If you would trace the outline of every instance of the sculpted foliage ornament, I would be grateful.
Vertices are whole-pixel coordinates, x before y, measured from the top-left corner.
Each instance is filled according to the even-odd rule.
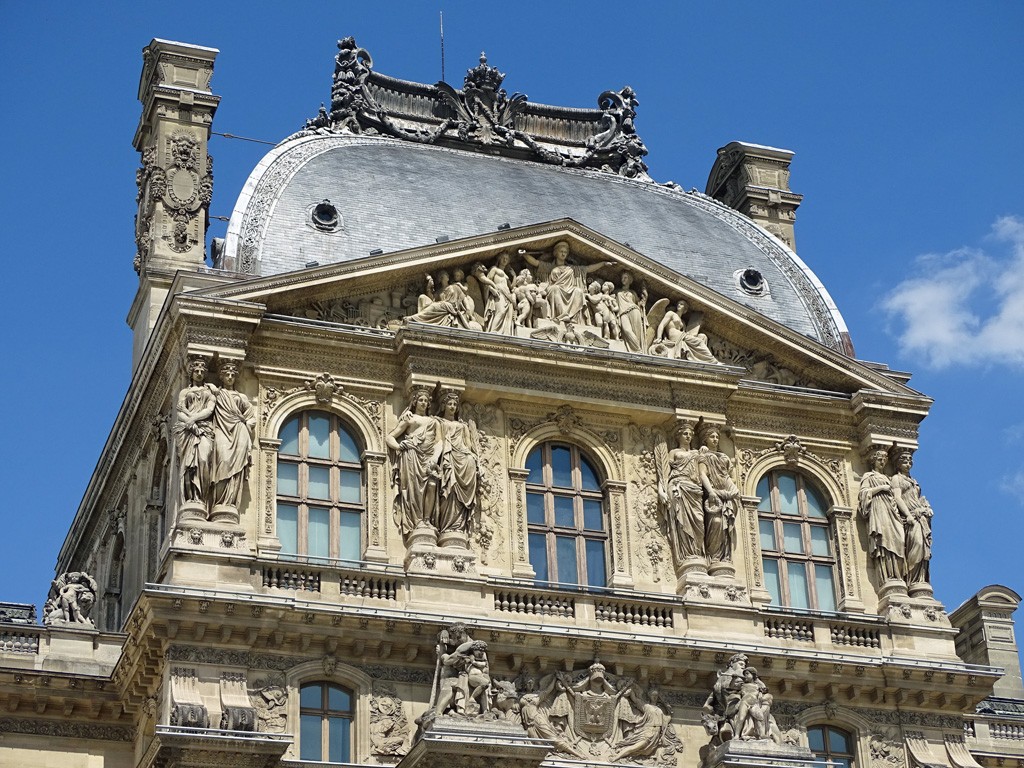
[[[85,572],[74,571],[64,573],[52,581],[47,599],[43,609],[43,623],[47,625],[65,626],[94,627],[94,622],[89,615],[98,597],[98,588],[94,579]]]

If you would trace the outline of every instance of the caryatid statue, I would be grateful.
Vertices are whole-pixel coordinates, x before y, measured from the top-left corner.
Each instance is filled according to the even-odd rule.
[[[178,486],[179,515],[182,520],[195,519],[204,520],[208,518],[214,448],[213,416],[216,405],[216,388],[205,381],[208,368],[207,359],[195,355],[187,362],[189,384],[180,391],[176,402],[174,423],[172,429],[177,453],[179,481]]]
[[[434,522],[443,547],[446,534],[454,533],[468,535],[471,529],[476,508],[479,485],[478,442],[477,431],[474,422],[460,419],[461,395],[457,390],[447,390],[442,393],[440,420],[443,444],[439,463],[440,473],[439,502]]]
[[[700,451],[692,448],[696,425],[694,421],[684,420],[678,423],[676,430],[677,447],[670,451],[662,440],[655,447],[656,466],[658,474],[658,495],[665,511],[668,532],[677,570],[687,567],[706,570],[706,560],[704,510],[704,492],[699,466]]]
[[[869,470],[861,477],[859,493],[859,515],[867,521],[870,552],[883,582],[904,581],[906,577],[906,540],[904,516],[897,505],[890,476],[884,473],[888,458],[887,450],[876,447],[868,455]]]
[[[441,477],[440,462],[444,444],[444,434],[440,421],[429,413],[432,397],[431,390],[425,386],[412,389],[409,405],[401,415],[395,428],[385,439],[391,451],[393,467],[392,479],[395,486],[395,523],[405,539],[417,528],[425,528],[432,531],[438,500],[438,494]]]
[[[933,511],[927,499],[922,495],[920,485],[910,474],[913,463],[913,452],[906,448],[894,448],[891,453],[893,466],[897,470],[891,479],[891,486],[896,505],[904,521],[905,534],[906,579],[910,594],[931,594],[929,574],[932,544],[931,522]]]
[[[731,563],[736,514],[740,493],[733,479],[733,459],[718,450],[721,427],[701,421],[697,424],[698,438],[701,445],[698,458],[699,471],[704,493],[704,523],[706,555],[711,566],[717,563]]]
[[[248,397],[234,389],[240,366],[235,360],[225,359],[220,362],[218,370],[222,386],[215,388],[215,402],[213,414],[214,446],[211,477],[213,501],[211,521],[238,522],[243,487],[251,462],[252,437],[256,420],[256,414]]]

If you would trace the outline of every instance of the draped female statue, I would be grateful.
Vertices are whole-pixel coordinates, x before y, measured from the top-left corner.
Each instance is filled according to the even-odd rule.
[[[677,569],[689,562],[705,563],[705,533],[702,483],[699,466],[700,452],[691,448],[696,425],[690,421],[681,421],[676,431],[677,447],[669,452],[662,441],[655,448],[658,476],[658,494],[666,512],[669,536]]]
[[[915,587],[926,586],[922,591],[930,591],[929,575],[932,541],[931,520],[933,516],[933,511],[927,499],[922,495],[920,486],[916,480],[909,475],[913,465],[912,452],[904,449],[896,452],[894,463],[897,473],[891,477],[892,490],[896,505],[904,519],[905,535],[906,581],[912,595]]]
[[[214,445],[214,431],[212,421],[216,403],[216,387],[205,382],[208,367],[205,358],[195,357],[189,361],[187,369],[191,385],[181,389],[177,398],[173,431],[178,460],[180,513],[183,519],[207,519],[211,488],[211,480]]]
[[[699,470],[704,493],[704,514],[705,548],[709,563],[731,562],[735,521],[740,493],[733,479],[733,460],[719,451],[720,427],[702,422],[698,426],[699,439],[702,445],[699,451]]]
[[[869,458],[871,469],[862,476],[859,492],[859,514],[867,520],[869,539],[870,553],[877,566],[882,581],[904,580],[906,568],[906,546],[903,517],[894,497],[892,480],[884,471],[887,460],[886,450],[873,450]]]
[[[215,388],[215,401],[213,413],[213,426],[214,448],[211,477],[213,501],[212,520],[238,522],[243,485],[251,463],[252,434],[255,427],[256,416],[248,397],[234,389],[238,371],[238,363],[232,360],[223,360],[218,368],[222,386]]]
[[[440,535],[453,532],[469,534],[477,501],[478,483],[477,435],[475,425],[459,418],[461,399],[458,391],[450,390],[442,397],[440,423],[443,445],[440,456],[440,500],[437,510],[435,525]]]
[[[473,269],[473,274],[486,290],[486,300],[483,329],[486,331],[511,335],[515,334],[517,300],[513,292],[508,267],[510,260],[510,254],[504,250],[497,258],[497,263],[488,270],[481,264],[476,264]]]
[[[399,418],[398,424],[385,440],[391,450],[394,470],[392,478],[396,490],[394,515],[396,524],[405,538],[418,526],[431,526],[436,510],[440,473],[439,464],[444,442],[443,434],[439,421],[428,413],[431,401],[431,391],[423,387],[413,389],[409,405]]]

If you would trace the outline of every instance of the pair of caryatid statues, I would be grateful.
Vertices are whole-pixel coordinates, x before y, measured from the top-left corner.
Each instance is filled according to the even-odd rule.
[[[221,360],[218,367],[220,386],[207,382],[208,362],[204,357],[194,356],[187,362],[189,384],[180,391],[176,402],[174,423],[172,427],[178,463],[179,520],[207,520],[232,523],[238,522],[243,487],[251,462],[252,437],[256,419],[255,412],[248,397],[234,389],[240,367],[236,361],[228,359]]]
[[[420,719],[421,733],[440,717],[519,724],[529,737],[551,741],[554,753],[573,759],[616,763],[626,761],[649,765],[675,766],[675,756],[683,747],[671,723],[671,710],[655,686],[643,687],[634,680],[613,675],[596,659],[586,670],[553,673],[538,680],[522,671],[516,680],[499,680],[491,674],[485,642],[473,639],[464,624],[455,624],[439,632],[435,676],[429,709]]]
[[[409,405],[399,418],[397,425],[386,439],[392,458],[392,477],[396,492],[394,512],[395,523],[407,542],[414,533],[421,533],[443,545],[464,545],[475,520],[480,483],[478,453],[478,434],[474,422],[460,419],[461,395],[457,390],[444,390],[438,385],[433,388],[419,387],[413,389]]]
[[[869,532],[870,551],[883,582],[904,582],[911,594],[930,594],[929,575],[932,541],[931,522],[933,511],[927,499],[922,495],[920,485],[910,474],[913,463],[913,452],[909,449],[894,446],[889,450],[879,447],[873,448],[867,457],[871,469],[862,476],[859,493],[859,508],[861,516],[866,519]],[[885,470],[889,460],[896,472],[890,476]]]
[[[632,274],[622,271],[619,284],[591,277],[597,270],[614,268],[612,261],[587,264],[570,263],[570,247],[567,241],[559,241],[549,254],[519,249],[516,255],[523,265],[517,271],[512,268],[513,253],[504,250],[490,268],[479,262],[470,271],[480,290],[476,292],[460,270],[439,273],[437,282],[428,274],[425,292],[419,296],[416,314],[407,317],[408,321],[516,336],[517,328],[532,329],[530,336],[569,343],[607,345],[607,341],[620,341],[626,351],[711,363],[718,363],[708,347],[707,336],[700,331],[702,312],[691,312],[686,300],[678,300],[674,309],[669,309],[670,299],[662,298],[649,307],[647,289],[634,290]]]
[[[734,460],[719,450],[721,427],[701,420],[696,421],[684,420],[679,422],[676,429],[677,447],[670,450],[664,442],[658,442],[655,448],[659,498],[665,513],[669,538],[678,572],[709,572],[713,574],[728,568],[732,561],[735,524],[740,502],[740,492],[733,479]]]
[[[712,737],[709,746],[714,747],[732,740],[746,741],[765,740],[781,745],[782,736],[771,710],[773,699],[766,684],[761,680],[756,669],[748,665],[748,657],[740,652],[732,656],[727,667],[719,671],[712,689],[702,709],[702,723],[707,733]]]

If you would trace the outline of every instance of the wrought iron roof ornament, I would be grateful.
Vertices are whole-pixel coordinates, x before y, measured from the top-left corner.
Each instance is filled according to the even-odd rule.
[[[443,81],[432,86],[404,81],[374,72],[372,56],[350,36],[339,40],[332,86],[330,111],[323,109],[290,139],[313,134],[347,133],[390,136],[405,140],[470,149],[483,147],[509,156],[569,167],[594,169],[631,178],[650,180],[642,158],[648,153],[634,126],[638,101],[632,87],[601,93],[597,110],[582,110],[529,103],[526,95],[517,92],[510,95],[501,87],[506,74],[490,64],[482,53],[479,64],[467,71],[461,92]]]

